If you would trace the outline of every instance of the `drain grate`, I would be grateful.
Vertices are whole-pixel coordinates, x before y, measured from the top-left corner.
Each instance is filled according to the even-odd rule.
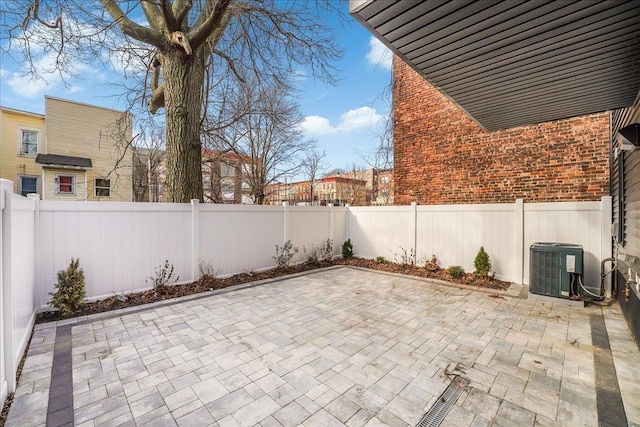
[[[457,376],[455,376],[451,383],[430,409],[423,417],[416,427],[438,427],[442,422],[451,408],[456,402],[463,391],[469,383],[468,379]]]

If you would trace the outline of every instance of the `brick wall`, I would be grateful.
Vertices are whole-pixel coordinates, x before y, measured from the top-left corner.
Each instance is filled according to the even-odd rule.
[[[486,203],[506,203],[521,198],[528,202],[599,200],[601,196],[609,194],[609,113],[607,112],[493,132],[486,132],[464,112],[403,62],[394,57],[394,106],[395,204],[407,204],[413,201],[423,204]]]

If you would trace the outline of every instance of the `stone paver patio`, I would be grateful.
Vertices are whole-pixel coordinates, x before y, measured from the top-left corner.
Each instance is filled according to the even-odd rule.
[[[562,301],[522,299],[517,286],[504,293],[478,291],[463,287],[345,267],[338,267],[273,281],[266,284],[218,292],[36,327],[7,424],[11,426],[73,425],[78,426],[251,426],[333,426],[416,425],[457,375],[471,380],[444,420],[442,426],[554,426],[622,425],[640,425],[640,355],[617,305],[591,305],[585,308]],[[604,330],[611,344],[611,352],[601,344],[597,332]],[[624,411],[606,405],[622,396]],[[607,375],[607,365],[614,366],[618,377]]]

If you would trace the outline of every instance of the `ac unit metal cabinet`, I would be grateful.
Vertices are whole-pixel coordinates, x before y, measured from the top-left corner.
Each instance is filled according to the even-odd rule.
[[[574,284],[574,292],[578,289],[578,281],[582,281],[583,267],[583,251],[582,246],[573,244],[537,242],[530,247],[530,278],[529,291],[534,294],[565,298],[569,298],[571,294],[571,285]]]

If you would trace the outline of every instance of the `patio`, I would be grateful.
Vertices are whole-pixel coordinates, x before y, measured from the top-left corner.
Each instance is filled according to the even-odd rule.
[[[582,307],[560,300],[523,299],[524,289],[519,284],[500,294],[413,278],[343,267],[336,267],[287,278],[58,323],[37,325],[6,426],[204,425],[323,426],[416,425],[457,375],[471,380],[440,425],[446,426],[519,425],[614,425],[640,425],[640,371],[632,365],[639,354],[617,304]]]

